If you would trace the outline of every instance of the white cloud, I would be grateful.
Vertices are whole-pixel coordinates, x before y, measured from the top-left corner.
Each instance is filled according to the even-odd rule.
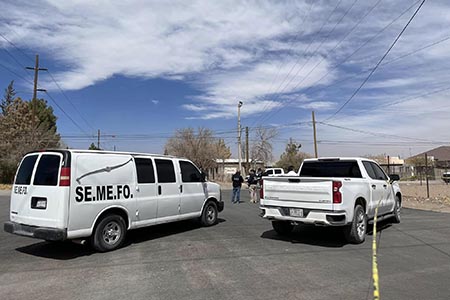
[[[314,1],[310,15],[306,14],[312,1],[194,1],[146,2],[134,0],[117,2],[101,1],[65,1],[49,0],[30,3],[19,1],[2,3],[3,21],[0,25],[0,31],[19,47],[48,53],[65,68],[55,75],[63,88],[69,90],[81,89],[117,75],[145,78],[162,78],[182,81],[195,87],[199,92],[181,104],[186,112],[186,118],[214,119],[235,117],[237,101],[245,101],[241,111],[244,117],[262,115],[291,108],[315,109],[319,117],[330,114],[344,103],[368,74],[354,75],[373,68],[403,27],[417,6],[413,7],[385,30],[380,30],[414,3],[406,1],[382,1],[365,20],[360,20],[375,2],[359,0],[346,17],[337,25],[332,34],[327,35],[354,0],[344,0],[323,27],[324,21],[336,4],[329,1]],[[450,25],[450,7],[447,0],[427,2],[388,56],[357,96],[333,120],[350,127],[391,131],[415,137],[423,135],[448,140],[444,131],[437,129],[444,124],[450,126],[448,118],[434,117],[430,114],[434,110],[440,117],[442,112],[435,108],[428,111],[423,109],[424,103],[433,103],[431,107],[442,107],[446,98],[435,94],[425,102],[410,101],[386,111],[376,109],[377,105],[424,93],[449,83],[450,54],[447,50],[450,40],[397,60],[395,59],[448,36]],[[369,43],[357,52],[345,63],[341,62],[370,38]],[[420,116],[420,130],[414,130],[418,123],[414,116]],[[339,134],[337,129],[335,138],[348,137],[348,133]],[[358,22],[358,26],[350,35],[346,34]],[[7,47],[7,43],[1,42],[0,47]]]

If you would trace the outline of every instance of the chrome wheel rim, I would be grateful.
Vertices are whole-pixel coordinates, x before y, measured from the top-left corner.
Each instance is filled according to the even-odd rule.
[[[399,200],[396,200],[396,215],[399,221],[401,218],[401,206]]]
[[[358,237],[362,239],[364,236],[366,232],[366,224],[365,220],[364,213],[360,212],[357,216],[357,221],[356,226]]]
[[[212,206],[208,206],[206,213],[206,218],[209,224],[210,223],[211,223],[215,221],[216,213],[215,215],[215,210]]]
[[[112,245],[116,244],[119,240],[122,234],[121,226],[115,221],[110,221],[104,228],[102,234],[103,240],[106,244],[111,245]]]

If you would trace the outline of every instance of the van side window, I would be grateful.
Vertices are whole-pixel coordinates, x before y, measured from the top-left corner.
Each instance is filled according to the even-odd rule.
[[[160,159],[155,159],[156,168],[157,170],[158,182],[161,183],[169,183],[176,182],[175,175],[174,166],[172,160]]]
[[[139,158],[135,158],[135,162],[137,171],[138,183],[155,183],[154,169],[153,167],[152,160],[150,159]]]
[[[282,173],[281,170],[277,169],[274,170],[275,174],[281,174]]]
[[[30,185],[33,169],[38,156],[36,155],[32,155],[25,158],[24,158],[21,164],[17,174],[15,184],[16,184]]]
[[[34,180],[34,185],[52,186],[56,186],[57,184],[59,172],[60,162],[60,156],[54,155],[42,155],[39,161],[35,175]]]
[[[197,168],[191,163],[189,162],[183,161],[179,161],[182,175],[182,181],[185,182],[201,182],[201,175]]]

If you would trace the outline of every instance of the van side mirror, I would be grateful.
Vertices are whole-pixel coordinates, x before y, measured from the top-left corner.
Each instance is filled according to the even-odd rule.
[[[393,174],[389,175],[389,177],[391,182],[398,181],[400,180],[400,176],[397,174]]]
[[[201,182],[206,182],[206,174],[203,172],[200,173],[201,177]]]

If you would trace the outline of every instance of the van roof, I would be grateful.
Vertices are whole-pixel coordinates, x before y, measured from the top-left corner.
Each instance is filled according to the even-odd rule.
[[[81,153],[85,153],[106,154],[123,154],[137,156],[137,155],[146,156],[158,157],[175,158],[181,158],[186,159],[183,157],[179,157],[168,155],[158,154],[144,153],[134,152],[112,151],[96,150],[74,149],[43,149],[41,150],[31,151],[26,154],[28,154],[32,153],[47,152],[57,152],[62,153],[60,152]]]

